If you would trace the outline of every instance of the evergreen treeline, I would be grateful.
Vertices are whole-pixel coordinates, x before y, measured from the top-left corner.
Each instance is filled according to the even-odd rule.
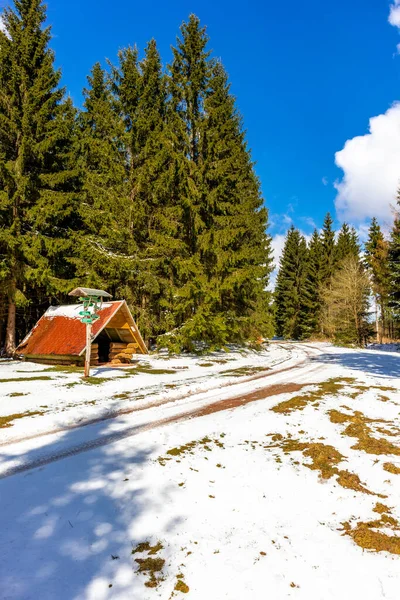
[[[197,339],[212,346],[272,335],[272,323],[268,285],[272,261],[267,216],[242,124],[223,64],[209,56],[207,31],[193,14],[181,27],[170,65],[164,70],[155,40],[149,42],[142,57],[134,46],[120,51],[117,64],[105,70],[96,63],[89,76],[82,110],[76,110],[60,85],[60,73],[54,66],[50,28],[45,26],[45,10],[42,0],[14,0],[15,8],[3,11],[4,32],[0,31],[0,341],[10,355],[18,342],[50,304],[65,301],[67,292],[78,284],[106,289],[116,298],[126,298],[146,340],[175,349],[190,348]]]
[[[399,337],[400,331],[400,217],[396,217],[389,240],[385,239],[377,219],[372,219],[367,240],[362,249],[354,228],[344,223],[339,232],[333,231],[333,220],[328,212],[321,233],[315,230],[308,243],[298,230],[293,227],[288,231],[278,273],[275,294],[275,322],[277,335],[293,339],[332,339],[337,342],[347,344],[362,344],[374,335],[378,342],[393,340]]]

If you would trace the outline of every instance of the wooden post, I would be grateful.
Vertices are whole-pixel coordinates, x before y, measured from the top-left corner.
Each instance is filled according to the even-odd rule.
[[[86,349],[85,362],[84,377],[86,378],[90,376],[90,371],[91,349],[91,324],[87,322],[86,327]]]

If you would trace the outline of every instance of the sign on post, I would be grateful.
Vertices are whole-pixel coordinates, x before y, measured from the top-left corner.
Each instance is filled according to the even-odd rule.
[[[107,292],[100,290],[80,287],[75,289],[69,293],[69,296],[79,297],[79,301],[83,303],[83,310],[78,313],[81,317],[81,322],[86,325],[86,350],[85,361],[84,378],[89,377],[90,373],[91,344],[92,340],[91,329],[94,322],[100,318],[97,312],[101,307],[104,298],[111,298],[112,296]]]
[[[92,324],[101,317],[96,313],[101,305],[101,298],[94,296],[86,296],[78,299],[83,303],[84,310],[79,313],[82,317],[81,322],[86,325],[86,348],[85,361],[84,378],[90,377],[91,344],[92,339],[91,332]]]

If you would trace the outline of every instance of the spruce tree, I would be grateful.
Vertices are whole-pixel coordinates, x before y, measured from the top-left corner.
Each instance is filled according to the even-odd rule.
[[[400,324],[400,217],[396,216],[390,236],[389,245],[388,260],[389,274],[390,278],[389,287],[389,303],[397,329],[399,328]],[[397,334],[395,331],[392,333]]]
[[[70,284],[68,280],[73,276],[71,228],[78,227],[77,206],[79,185],[73,150],[74,144],[75,113],[70,101],[64,101],[64,90],[59,87],[60,72],[54,69],[54,54],[49,48],[50,28],[43,25],[46,18],[45,7],[41,0],[15,0],[15,9],[5,9],[2,15],[5,32],[0,31],[0,219],[1,223],[0,246],[1,261],[0,276],[7,295],[8,314],[6,338],[6,352],[11,355],[16,345],[16,309],[26,306],[39,294],[45,305],[51,295],[68,291]]]
[[[204,117],[202,125],[199,150],[202,193],[200,208],[200,217],[203,227],[198,236],[198,245],[200,260],[206,279],[205,290],[200,309],[207,316],[208,330],[217,342],[222,343],[227,339],[241,341],[253,336],[271,335],[271,321],[269,307],[269,295],[266,291],[272,263],[269,237],[266,233],[268,215],[261,196],[259,183],[254,173],[253,165],[246,143],[241,118],[235,107],[235,100],[231,93],[227,75],[220,61],[216,61],[210,65],[211,69],[208,94],[204,102]]]
[[[321,268],[321,283],[326,283],[332,276],[335,270],[337,259],[336,261],[335,242],[335,233],[333,229],[333,220],[329,212],[325,217],[321,234],[322,263]]]
[[[390,281],[390,274],[388,261],[389,243],[385,239],[377,219],[373,218],[370,225],[368,239],[365,245],[365,264],[370,274],[373,294],[375,299],[376,311],[376,330],[378,339],[382,341],[382,335],[387,335],[390,324],[390,318],[388,306],[388,301]],[[379,320],[382,325],[379,327]]]
[[[84,111],[80,114],[81,132],[80,164],[83,181],[83,200],[81,206],[81,214],[84,224],[84,230],[77,240],[79,247],[79,256],[77,260],[77,275],[91,287],[104,286],[115,296],[127,292],[131,275],[135,268],[137,258],[136,247],[132,234],[132,207],[129,202],[128,165],[124,121],[115,109],[109,83],[105,73],[97,62],[88,78],[89,88],[84,90]]]
[[[169,68],[168,84],[170,99],[168,114],[168,121],[174,151],[175,191],[181,210],[181,219],[179,237],[182,243],[180,255],[175,259],[174,296],[174,318],[177,326],[175,338],[177,345],[184,345],[190,347],[192,339],[199,335],[197,331],[206,328],[204,318],[199,315],[198,310],[203,298],[206,279],[199,257],[197,244],[199,234],[203,227],[200,215],[201,189],[202,185],[199,166],[200,161],[199,150],[201,125],[204,115],[204,99],[208,88],[209,70],[209,53],[206,49],[208,37],[197,16],[191,15],[188,22],[182,24],[176,46],[173,50],[173,60]]]
[[[307,338],[319,332],[319,321],[322,303],[321,296],[322,264],[323,259],[322,250],[322,244],[317,230],[314,231],[308,246],[307,275],[304,287],[303,304],[303,317],[302,321],[303,325],[302,337]]]
[[[289,230],[285,240],[285,244],[278,273],[275,292],[275,316],[276,332],[278,336],[291,339],[301,339],[304,334],[304,310],[305,286],[307,275],[307,246],[304,238],[297,229],[292,226]]]
[[[335,252],[335,260],[338,265],[342,261],[349,256],[354,256],[352,257],[358,258],[360,253],[360,247],[357,234],[354,227],[349,227],[348,223],[343,223],[338,236]]]
[[[138,85],[139,96],[137,102],[125,103],[125,110],[131,109],[130,120],[133,124],[129,131],[132,140],[130,185],[134,220],[134,235],[140,258],[136,282],[136,300],[134,306],[135,315],[144,336],[154,341],[157,337],[175,326],[174,309],[174,291],[176,287],[176,269],[175,264],[185,252],[185,247],[181,237],[182,208],[177,198],[176,163],[181,158],[172,150],[174,134],[168,120],[167,84],[156,43],[151,39],[145,50],[145,57],[140,63],[140,85]],[[124,96],[118,91],[119,98]],[[132,63],[130,71],[134,72]],[[122,77],[121,84],[126,83]]]

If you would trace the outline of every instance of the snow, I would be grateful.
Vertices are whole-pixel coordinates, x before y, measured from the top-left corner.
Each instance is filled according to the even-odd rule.
[[[61,317],[65,317],[73,319],[81,319],[79,312],[83,310],[83,304],[70,304],[72,305],[51,306],[48,308],[44,316],[47,318]],[[103,303],[101,308],[108,308],[112,306],[112,303]]]
[[[1,383],[1,415],[35,409],[42,404],[50,407],[44,415],[19,419],[9,428],[1,429],[0,474],[7,475],[13,468],[25,466],[26,471],[0,479],[0,575],[2,599],[117,600],[168,600],[185,596],[174,589],[179,573],[191,590],[186,596],[195,600],[254,600],[259,598],[313,600],[382,599],[397,600],[400,581],[399,557],[393,554],[364,551],[339,529],[345,520],[368,521],[378,516],[372,510],[379,498],[340,487],[334,479],[320,480],[318,473],[303,466],[301,452],[285,455],[281,448],[266,449],[271,434],[291,435],[332,445],[347,458],[342,467],[357,474],[369,490],[389,496],[385,501],[395,518],[400,519],[400,476],[383,471],[382,464],[389,460],[400,467],[400,456],[372,455],[352,449],[355,439],[341,435],[342,427],[329,421],[328,410],[346,405],[346,412],[358,410],[372,419],[385,419],[399,428],[400,355],[381,352],[339,349],[325,344],[275,344],[266,352],[218,354],[211,358],[179,357],[166,360],[150,356],[140,360],[150,371],[168,369],[176,373],[128,373],[123,369],[96,372],[97,377],[107,376],[109,380],[95,386],[80,383],[79,374],[47,372],[51,381],[27,381],[45,369],[37,364],[0,362],[0,379],[24,377],[25,381]],[[303,410],[281,415],[271,410],[275,405],[304,391],[272,395],[238,407],[178,421],[183,413],[204,407],[210,403],[289,383],[314,385],[331,378],[353,377],[367,388],[358,395],[327,396],[316,406],[309,404]],[[138,572],[132,549],[145,540],[164,545],[157,556],[164,558],[163,581],[155,588],[145,587],[146,576]],[[84,427],[67,429],[76,420],[105,416],[110,404],[116,409],[136,407],[140,409]],[[272,370],[235,377],[223,372],[246,367],[268,367]],[[196,441],[191,451],[172,457],[166,451]],[[128,399],[111,399],[122,392],[131,394]],[[21,438],[46,432],[53,433],[16,442]],[[5,395],[21,391],[29,395],[18,397]],[[38,460],[44,461],[38,468],[28,468]],[[379,391],[381,387],[394,387],[397,391]],[[59,453],[72,455],[55,461]],[[399,434],[389,440],[399,445]],[[200,443],[207,435],[211,442]],[[388,401],[378,399],[384,393]]]
[[[374,343],[368,345],[368,349],[389,352],[399,352],[400,347],[400,343],[390,343],[382,344]]]

